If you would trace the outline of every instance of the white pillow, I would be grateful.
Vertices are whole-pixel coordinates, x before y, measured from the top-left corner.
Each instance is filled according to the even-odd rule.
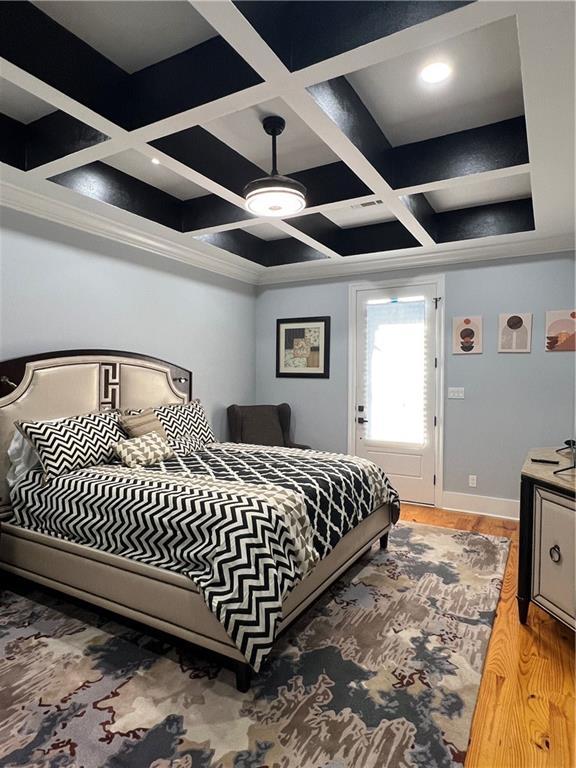
[[[6,477],[7,482],[10,488],[18,482],[32,469],[39,465],[39,459],[37,454],[30,442],[16,429],[7,452],[11,465]]]

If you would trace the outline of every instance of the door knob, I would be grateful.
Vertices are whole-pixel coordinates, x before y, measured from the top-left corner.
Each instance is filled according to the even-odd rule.
[[[359,424],[363,424],[368,423],[368,420],[362,417],[359,417],[357,420],[357,421]]]

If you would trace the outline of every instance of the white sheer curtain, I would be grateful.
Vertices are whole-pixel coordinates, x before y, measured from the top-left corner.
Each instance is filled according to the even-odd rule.
[[[365,402],[368,422],[366,428],[366,439],[390,443],[404,443],[424,445],[427,441],[425,404],[426,360],[426,306],[424,297],[417,296],[406,298],[368,301],[366,307],[366,383]]]

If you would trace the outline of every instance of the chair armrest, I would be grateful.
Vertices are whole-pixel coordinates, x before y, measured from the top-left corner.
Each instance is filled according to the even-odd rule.
[[[291,407],[286,403],[282,403],[277,406],[279,418],[283,434],[285,447],[304,449],[309,449],[311,446],[293,443],[290,437]]]
[[[241,423],[241,412],[239,407],[235,404],[228,407],[227,411],[229,431],[229,438],[231,442],[240,443],[242,430]]]

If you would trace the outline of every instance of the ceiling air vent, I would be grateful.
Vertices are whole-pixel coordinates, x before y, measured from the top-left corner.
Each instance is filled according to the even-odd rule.
[[[373,201],[370,201],[359,204],[353,205],[352,204],[351,209],[357,209],[379,205],[383,204],[383,200],[377,200]]]

